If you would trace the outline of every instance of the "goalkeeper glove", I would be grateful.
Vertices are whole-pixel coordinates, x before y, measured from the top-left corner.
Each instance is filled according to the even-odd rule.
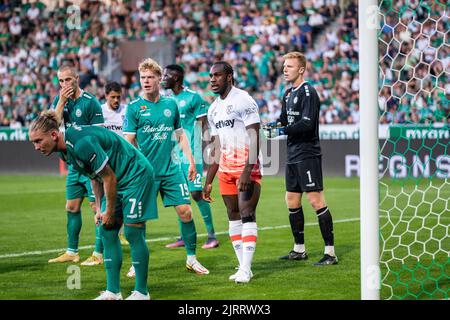
[[[285,127],[280,124],[282,123],[278,122],[270,122],[266,124],[265,124],[262,129],[267,139],[270,139],[275,138],[279,136],[285,135]]]

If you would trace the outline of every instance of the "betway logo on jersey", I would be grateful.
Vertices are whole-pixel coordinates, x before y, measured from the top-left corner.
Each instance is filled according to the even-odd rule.
[[[112,131],[122,131],[122,127],[121,125],[117,125],[111,124],[113,125],[105,125],[106,128]]]
[[[222,120],[218,121],[215,125],[217,129],[228,127],[229,127],[233,128],[234,126],[235,119],[231,119],[233,120]]]

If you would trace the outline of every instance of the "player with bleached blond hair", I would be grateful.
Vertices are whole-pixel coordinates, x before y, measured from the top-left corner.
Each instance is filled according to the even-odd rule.
[[[204,275],[209,274],[209,270],[202,266],[196,257],[197,233],[190,205],[190,195],[187,182],[179,166],[172,158],[176,142],[189,161],[188,179],[193,181],[196,175],[195,162],[190,148],[190,144],[181,125],[180,116],[176,102],[173,98],[165,97],[160,95],[160,85],[163,71],[160,65],[152,59],[148,58],[139,64],[140,83],[142,88],[142,95],[130,103],[127,107],[123,131],[126,138],[129,142],[139,148],[155,169],[155,181],[152,192],[155,196],[160,193],[165,207],[173,206],[179,218],[180,232],[184,241],[187,254],[186,267],[189,271]],[[128,274],[133,277],[133,267]],[[133,264],[137,275],[137,266]]]
[[[125,235],[130,244],[132,260],[137,264],[136,273],[135,288],[127,300],[150,300],[147,283],[149,254],[145,239],[145,225],[146,221],[153,218],[157,213],[156,197],[152,197],[151,193],[154,175],[154,169],[143,154],[118,135],[101,126],[81,126],[73,125],[64,132],[59,131],[59,123],[54,111],[50,110],[46,112],[33,121],[29,130],[30,139],[36,150],[47,156],[57,151],[63,160],[71,163],[73,170],[91,179],[98,211],[95,217],[104,246],[104,261],[106,273],[106,289],[94,300],[122,300],[120,284],[120,271],[122,264],[122,250],[118,235],[119,230],[123,221]]]

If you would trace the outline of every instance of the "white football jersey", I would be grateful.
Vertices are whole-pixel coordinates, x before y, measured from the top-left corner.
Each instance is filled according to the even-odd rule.
[[[123,136],[123,123],[125,116],[126,109],[126,105],[120,105],[117,110],[112,110],[112,109],[108,107],[107,103],[103,103],[105,104],[101,105],[102,110],[104,119],[104,127],[122,136]]]
[[[245,91],[237,88],[233,86],[225,99],[217,98],[211,105],[208,111],[208,122],[213,136],[218,136],[221,144],[221,156],[219,164],[219,171],[226,172],[242,172],[245,166],[249,152],[250,138],[245,127],[253,124],[260,123],[260,119],[258,107],[254,99]],[[260,174],[260,159],[258,159],[258,163],[253,167],[253,174]]]

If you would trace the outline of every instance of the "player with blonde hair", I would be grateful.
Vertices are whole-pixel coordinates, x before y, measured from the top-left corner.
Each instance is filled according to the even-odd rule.
[[[63,160],[71,163],[73,170],[91,179],[98,209],[95,220],[99,228],[104,247],[104,261],[106,273],[106,289],[95,300],[122,300],[120,285],[120,271],[122,263],[122,250],[118,235],[119,230],[123,221],[125,235],[130,244],[131,255],[136,267],[135,288],[127,300],[150,300],[147,284],[149,253],[145,238],[145,222],[157,216],[157,208],[156,199],[151,193],[154,175],[153,167],[141,153],[120,136],[103,127],[97,126],[81,126],[73,125],[64,132],[59,131],[59,120],[52,110],[38,117],[31,125],[29,131],[30,140],[38,151],[47,156],[57,151]]]
[[[306,193],[306,197],[316,213],[325,246],[323,258],[313,265],[317,266],[332,265],[339,263],[334,248],[333,222],[330,210],[326,204],[323,191],[322,158],[319,137],[319,122],[320,100],[316,91],[304,78],[306,67],[306,58],[302,53],[293,51],[284,55],[283,74],[286,81],[292,85],[285,93],[282,99],[282,109],[280,117],[276,124],[278,132],[282,132],[287,135],[287,158],[285,175],[286,185],[286,202],[289,212],[289,219],[294,240],[294,246],[288,255],[282,256],[282,260],[306,260],[308,256],[306,250],[304,236],[304,215],[301,201],[303,193]]]
[[[129,104],[127,108],[123,131],[126,138],[129,142],[139,148],[155,169],[155,181],[152,191],[153,195],[160,193],[165,207],[173,206],[179,218],[180,232],[185,243],[185,248],[187,253],[186,268],[198,274],[209,274],[209,270],[202,266],[196,257],[197,234],[190,204],[190,196],[187,182],[180,168],[171,156],[177,142],[189,162],[188,179],[194,181],[196,174],[195,164],[188,140],[181,125],[180,116],[176,102],[172,98],[160,96],[160,85],[162,74],[162,69],[157,62],[149,58],[139,64],[140,82],[143,94]],[[133,269],[131,269],[128,276],[133,276]]]

